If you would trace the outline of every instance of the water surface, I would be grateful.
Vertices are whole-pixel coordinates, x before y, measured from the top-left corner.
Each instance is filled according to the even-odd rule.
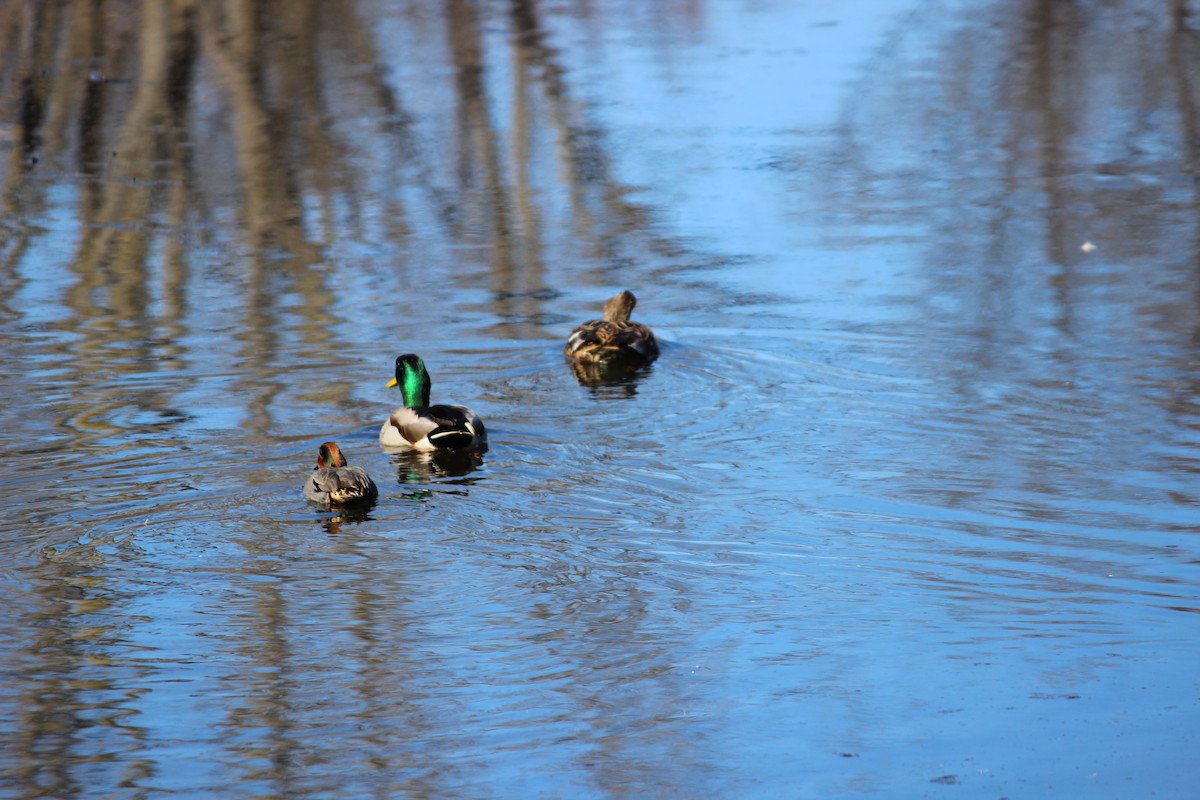
[[[8,4],[3,13],[3,214],[0,218],[0,444],[7,456],[0,625],[0,788],[7,797],[1191,797],[1197,733],[1200,580],[1196,101],[1197,21],[1160,3],[933,2],[393,3],[178,3]],[[399,396],[384,387],[397,353],[421,352],[433,373],[435,401],[467,402],[487,420],[492,447],[481,459],[427,458],[381,451],[376,430]],[[639,294],[638,318],[658,331],[664,353],[649,369],[593,386],[560,356],[566,333],[621,287]],[[378,504],[340,515],[306,507],[300,489],[321,442],[332,438],[380,484]]]

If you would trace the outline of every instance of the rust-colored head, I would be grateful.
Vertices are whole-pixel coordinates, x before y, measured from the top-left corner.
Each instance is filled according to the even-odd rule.
[[[342,454],[338,445],[332,440],[321,445],[317,461],[317,468],[334,467],[343,467],[347,465],[347,461]]]

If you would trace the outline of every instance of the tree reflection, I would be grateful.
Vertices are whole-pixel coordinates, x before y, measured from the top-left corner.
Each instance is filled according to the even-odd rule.
[[[43,3],[0,0],[0,98],[11,112],[0,118],[0,306],[28,327],[52,331],[25,356],[62,374],[72,391],[20,420],[12,440],[53,438],[76,454],[69,480],[87,489],[91,515],[119,528],[133,496],[164,491],[162,471],[212,468],[207,437],[219,432],[222,471],[237,485],[261,450],[298,435],[296,427],[342,425],[330,408],[362,422],[346,362],[393,338],[409,306],[433,307],[437,294],[472,282],[449,269],[461,255],[478,260],[492,336],[541,336],[548,302],[560,296],[546,265],[565,262],[574,281],[608,284],[636,246],[670,250],[613,174],[604,131],[595,124],[543,28],[540,3],[526,0],[499,7],[463,0],[426,6],[353,1],[297,3],[280,0],[69,0]],[[225,703],[216,744],[235,754],[253,737],[256,754],[234,778],[288,794],[300,779],[293,764],[302,758],[337,760],[300,741],[297,718],[308,697],[291,674],[320,675],[340,663],[299,648],[308,596],[270,580],[254,584],[242,613],[222,612],[230,643],[215,645]],[[105,685],[134,687],[114,702],[114,714],[142,713],[163,699],[144,693],[131,659],[85,670],[80,664],[103,654],[74,636],[86,617],[71,603],[55,603],[27,619],[38,635],[10,645],[45,656],[24,678],[28,691],[19,734],[27,761],[47,764],[24,776],[28,796],[87,793],[76,766],[94,755],[74,739],[83,703],[64,690],[99,672]],[[424,712],[396,707],[396,654],[368,643],[397,637],[394,619],[373,611],[360,614],[366,666],[358,683],[367,738],[407,745]],[[453,492],[481,479],[478,460],[412,454],[395,460],[399,483]],[[410,772],[409,784],[439,786],[449,768],[422,747],[427,763]],[[318,521],[350,549],[360,517],[352,513]],[[246,544],[251,564],[291,558],[287,543]],[[38,282],[63,288],[35,307],[20,299]],[[138,587],[115,581],[113,603],[136,606]],[[372,606],[370,578],[361,578],[349,594]],[[56,502],[64,489],[40,484],[37,490]],[[253,567],[239,564],[229,574],[249,575]],[[154,772],[153,756],[136,767]],[[98,570],[111,569],[97,549]]]
[[[1027,1],[991,4],[970,24],[927,50],[917,47],[881,53],[847,107],[836,145],[842,156],[818,184],[826,202],[850,215],[857,230],[901,230],[915,252],[916,276],[893,305],[941,334],[922,338],[915,363],[943,364],[933,372],[964,419],[996,415],[1003,421],[981,428],[970,458],[1009,458],[1031,495],[1053,503],[1057,484],[1078,493],[1096,490],[1074,483],[1089,462],[1111,469],[1120,441],[1161,408],[1194,416],[1195,383],[1180,377],[1194,373],[1200,297],[1200,152],[1197,148],[1200,35],[1185,3]],[[1077,435],[1080,418],[1095,426],[1090,435]],[[1025,452],[1011,451],[1017,441],[1039,443]],[[947,488],[972,467],[946,475]],[[937,69],[921,69],[916,59],[930,59]],[[1144,372],[1150,363],[1160,365],[1151,379]]]
[[[545,338],[548,311],[572,283],[610,284],[629,261],[671,260],[679,245],[654,234],[654,211],[633,202],[614,165],[615,142],[594,115],[550,27],[565,14],[591,26],[597,6],[467,0],[427,3],[255,0],[0,0],[0,138],[0,303],[18,331],[42,335],[28,361],[76,394],[27,402],[10,441],[50,439],[71,457],[57,473],[120,521],[131,498],[162,475],[120,469],[169,453],[189,466],[217,442],[251,465],[259,448],[370,420],[350,374],[369,352],[418,336],[485,365],[496,338]],[[862,231],[920,230],[917,289],[897,302],[936,334],[912,343],[961,414],[994,414],[969,457],[979,462],[1020,442],[1018,479],[1046,497],[1087,458],[1111,458],[1154,403],[1196,422],[1199,319],[1200,40],[1190,2],[1011,0],[974,9],[975,21],[911,65],[902,51],[882,53],[846,111],[835,167],[808,182]],[[355,702],[356,735],[385,763],[400,749],[414,794],[453,794],[456,759],[418,737],[445,730],[440,666],[410,643],[424,620],[393,613],[428,587],[406,585],[405,564],[375,573],[367,550],[360,571],[317,576],[308,587],[257,576],[241,615],[223,618],[238,666],[220,677],[232,701],[219,744],[238,756],[249,738],[262,748],[244,774],[268,795],[303,791],[300,764],[337,764],[338,746],[304,736],[307,727],[342,735],[342,704]],[[581,536],[547,559],[556,530],[581,530],[575,504],[518,529],[486,525],[463,545],[536,574],[525,590],[547,622],[544,640],[525,644],[555,656],[545,669],[566,717],[605,706],[633,672],[596,665],[647,662],[637,690],[619,696],[652,711],[681,705],[666,643],[688,632],[655,609],[659,563],[632,544],[595,555]],[[26,611],[19,745],[24,758],[51,762],[21,775],[28,794],[86,795],[88,786],[62,764],[81,756],[82,732],[132,715],[140,674],[107,675],[108,644],[122,632],[103,605],[75,603],[62,575],[48,574],[43,606]],[[670,725],[647,737],[609,730],[595,713],[598,749],[576,741],[581,762],[605,758],[598,781],[617,794],[640,781],[652,792],[659,765],[688,748]],[[392,460],[399,488],[416,501],[468,488],[488,473],[471,457],[406,454]],[[353,641],[326,651],[305,624],[316,609],[341,602],[354,622]],[[634,397],[644,372],[602,373],[574,364],[577,380],[599,398]],[[303,679],[318,683],[352,655],[354,695],[314,709]],[[685,25],[705,11],[704,2],[662,2],[645,12],[650,23]],[[288,543],[257,540],[245,550],[271,564],[300,562]],[[994,479],[968,462],[946,478],[942,505],[954,506],[955,476]],[[345,525],[336,543],[351,553],[362,528]],[[595,531],[607,536],[610,505],[597,503]],[[1142,358],[1163,368],[1130,376],[1125,365]],[[467,681],[477,641],[461,642]],[[138,760],[141,731],[122,727]],[[20,294],[39,280],[64,290]],[[107,554],[96,553],[97,574],[112,574]],[[323,520],[330,532],[359,517]],[[657,763],[637,750],[658,741]],[[1200,463],[1185,446],[1171,457]]]
[[[987,320],[1011,325],[1010,310],[1031,269],[1041,270],[1055,294],[1056,312],[1063,335],[1080,335],[1081,313],[1090,315],[1086,290],[1098,263],[1142,259],[1154,252],[1190,282],[1197,253],[1196,223],[1198,34],[1184,3],[1059,3],[1047,0],[994,4],[985,11],[987,38],[969,27],[936,49],[944,69],[925,71],[920,82],[898,85],[888,76],[912,74],[911,53],[888,54],[847,108],[837,147],[847,156],[823,185],[839,193],[838,204],[850,198],[856,220],[868,224],[903,222],[931,228],[930,268],[934,288],[960,293],[966,306],[997,312]],[[932,189],[955,201],[925,206],[911,201]],[[1093,257],[1080,246],[1089,240],[1100,246]],[[1154,302],[1138,288],[1128,297]],[[897,97],[907,110],[897,114]],[[972,289],[989,295],[965,296]]]

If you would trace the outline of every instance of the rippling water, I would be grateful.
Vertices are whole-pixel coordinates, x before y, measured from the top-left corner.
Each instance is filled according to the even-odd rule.
[[[322,11],[265,3],[257,20],[240,6],[147,5],[133,23],[13,6],[3,88],[20,113],[5,124],[0,442],[7,457],[0,626],[0,792],[9,797],[975,797],[1190,797],[1198,721],[1200,382],[1193,80],[1200,51],[1191,21],[1147,3],[745,4],[724,1],[675,4],[343,4]],[[399,396],[384,386],[399,351],[426,357],[436,401],[468,403],[487,420],[492,448],[480,458],[432,458],[380,450],[377,429]],[[622,379],[589,386],[561,358],[566,333],[626,286],[664,347],[657,363]],[[337,515],[305,506],[300,491],[320,443],[331,438],[381,486],[376,506]]]

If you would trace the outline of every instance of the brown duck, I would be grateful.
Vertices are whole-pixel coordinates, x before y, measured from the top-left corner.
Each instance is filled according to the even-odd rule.
[[[654,335],[648,326],[629,320],[637,301],[632,291],[624,290],[608,300],[604,305],[603,319],[589,321],[582,324],[571,333],[564,348],[564,355],[578,362],[589,363],[603,363],[622,362],[638,365],[651,362],[659,355],[659,349]]]

